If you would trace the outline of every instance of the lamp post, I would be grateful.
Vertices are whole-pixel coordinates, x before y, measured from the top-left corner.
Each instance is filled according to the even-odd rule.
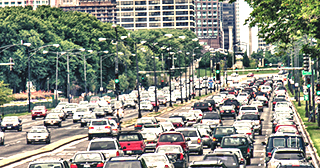
[[[194,64],[194,59],[195,53],[194,55],[194,50],[199,48],[200,47],[196,47],[193,49],[192,56],[192,86],[193,94],[195,94],[194,79],[194,65],[193,62]],[[196,41],[199,39],[195,38],[197,39],[192,39],[192,41]]]
[[[188,102],[188,91],[187,93],[188,89],[188,85],[186,84],[188,84],[187,79],[187,71],[188,73],[187,64],[186,62],[188,60],[186,59],[187,55],[191,54],[188,52],[186,52],[186,54],[184,58],[185,58],[185,84],[186,96],[185,101]]]
[[[172,63],[172,67],[169,67],[169,85],[170,99],[169,106],[172,107],[172,89],[171,86],[172,88],[171,83],[171,75],[172,77],[171,72],[171,68],[172,70],[174,66],[173,62],[174,56],[175,53],[173,52],[169,52],[169,56],[170,55],[168,59],[171,59],[172,60],[171,65]],[[171,48],[167,48],[168,52]]]
[[[103,88],[102,79],[102,64],[103,58],[101,54],[100,56],[100,96],[102,97]],[[108,51],[103,51],[103,53],[108,54]]]
[[[28,62],[28,104],[29,102],[28,107],[29,112],[31,112],[31,88],[30,90],[31,82],[31,72],[30,68],[31,68],[30,64],[30,60],[33,55],[37,53],[37,51],[38,51],[44,48],[48,47],[53,46],[57,48],[61,45],[58,44],[55,44],[42,46],[36,49],[35,50],[32,54],[30,54],[29,49],[29,48],[31,45],[31,43],[26,43],[23,45],[27,46]]]

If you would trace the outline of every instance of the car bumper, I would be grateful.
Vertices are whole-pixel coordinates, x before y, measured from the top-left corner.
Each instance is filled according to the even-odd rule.
[[[46,114],[32,114],[33,119],[34,118],[41,117],[46,117]]]
[[[27,141],[32,142],[46,142],[48,140],[46,139],[27,139]]]
[[[189,151],[192,152],[200,152],[202,150],[202,146],[200,145],[189,145]]]
[[[184,168],[185,167],[184,164],[185,166],[185,161],[175,161],[177,162],[173,163],[174,167],[177,168]]]
[[[112,134],[110,131],[109,133],[105,132],[103,133],[88,133],[89,136],[96,137],[107,137],[112,135]]]
[[[1,129],[4,130],[19,130],[21,126],[1,126]]]
[[[203,145],[210,146],[212,143],[212,139],[207,138],[203,138],[202,141]]]
[[[57,122],[51,123],[53,122],[47,122],[49,123],[44,122],[44,125],[48,125],[52,126],[61,124],[61,122]]]
[[[124,151],[124,154],[127,155],[134,155],[139,154],[137,155],[143,154],[143,151],[141,150],[128,150]]]
[[[156,148],[156,143],[152,144],[146,144],[146,145],[145,149],[148,150],[155,150]]]

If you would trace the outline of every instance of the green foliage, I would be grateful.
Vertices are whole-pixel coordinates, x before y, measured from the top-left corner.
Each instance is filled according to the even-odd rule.
[[[258,65],[256,61],[251,59],[250,62],[250,68],[252,69],[256,69],[257,65]]]
[[[243,56],[243,61],[242,59],[243,63],[243,66],[246,67],[250,67],[250,62],[249,58],[247,54],[247,52],[245,52]]]
[[[9,87],[8,89],[8,84],[6,84],[2,81],[0,81],[0,105],[2,105],[9,102],[13,99],[10,95],[12,94],[12,91]]]

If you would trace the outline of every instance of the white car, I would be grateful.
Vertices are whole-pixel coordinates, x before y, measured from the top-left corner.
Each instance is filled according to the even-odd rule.
[[[106,157],[114,157],[123,156],[124,154],[123,150],[122,150],[120,145],[119,144],[118,140],[113,138],[97,138],[99,139],[94,139],[89,142],[87,149],[87,151],[98,151],[104,153]]]
[[[72,117],[78,106],[78,104],[74,103],[68,103],[63,110],[68,116]]]
[[[172,123],[173,122],[159,122],[160,126],[161,124],[164,129],[164,131],[174,131],[175,129],[175,128]]]
[[[259,114],[258,109],[259,108],[255,105],[244,105],[246,106],[241,106],[239,111],[239,115],[250,114]]]
[[[4,145],[5,136],[4,132],[2,132],[1,128],[0,131],[0,145]]]
[[[237,97],[237,99],[241,104],[246,105],[247,105],[249,101],[249,97],[248,93],[240,93]]]
[[[213,153],[226,154],[232,153],[236,155],[239,160],[240,166],[240,167],[245,168],[246,168],[246,160],[242,154],[241,150],[237,148],[216,148],[213,152]]]
[[[73,123],[76,123],[81,120],[81,118],[85,115],[89,115],[92,113],[88,110],[90,109],[86,107],[80,107],[76,109],[73,115]]]
[[[272,168],[276,168],[279,164],[280,163],[289,163],[293,165],[300,165],[301,162],[307,162],[312,158],[306,158],[306,156],[304,152],[300,149],[286,148],[282,149],[277,149],[272,155],[270,159],[270,157],[266,157],[266,163],[265,167]]]
[[[189,111],[190,112],[185,112],[179,113],[180,116],[184,116],[185,117],[187,121],[186,126],[192,126],[192,125],[197,123],[197,118],[195,114]]]
[[[111,137],[112,135],[112,131],[111,124],[110,124],[108,119],[92,119],[90,122],[88,132],[88,140],[92,140],[94,136],[95,137],[104,137],[108,136]]]
[[[268,93],[268,94],[272,92],[272,88],[269,86],[264,86],[264,85],[259,88],[261,88],[261,92],[263,92]]]
[[[142,101],[140,104],[140,110],[146,110],[152,112],[153,110],[153,106],[150,101]]]
[[[157,124],[145,124],[143,125],[141,130],[144,132],[150,132],[154,133],[158,136],[159,135],[165,131],[163,127],[161,126],[163,125]]]
[[[51,140],[51,138],[49,130],[44,126],[32,126],[30,131],[28,132],[27,133],[26,138],[27,144],[31,144],[33,142],[46,142],[44,143],[49,144]]]
[[[261,112],[263,112],[263,103],[260,101],[252,101],[251,104],[253,106],[257,106],[258,107],[258,111]]]
[[[140,156],[140,160],[142,157],[145,161],[148,168],[174,168],[174,166],[172,162],[171,162],[166,154],[162,153],[145,153]]]
[[[191,113],[195,114],[196,117],[198,122],[200,122],[202,120],[203,116],[203,112],[199,109],[194,109],[196,110],[189,110],[189,113]]]

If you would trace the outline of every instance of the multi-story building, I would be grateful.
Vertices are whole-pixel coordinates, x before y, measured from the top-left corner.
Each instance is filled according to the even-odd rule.
[[[235,43],[237,42],[236,19],[236,3],[231,3],[231,5],[228,1],[224,1],[219,3],[219,12],[222,25],[223,33],[224,37],[223,38],[224,43],[222,48],[226,49],[230,51],[233,51],[233,43]]]
[[[58,7],[59,7],[65,11],[76,11],[89,13],[96,17],[99,21],[105,22],[116,23],[116,1],[114,0],[60,0]]]
[[[204,43],[204,45],[209,46],[211,47],[209,48],[220,48],[222,44],[222,40],[221,35],[222,35],[220,27],[219,14],[218,9],[219,11],[219,4],[218,0],[197,0],[195,3],[195,14],[196,27],[195,31],[197,36],[198,36],[199,41]]]
[[[31,6],[35,9],[38,7],[36,6],[46,5],[55,6],[56,2],[57,1],[43,0],[0,0],[0,7],[6,7],[21,6],[25,7],[26,6]]]
[[[117,24],[129,30],[148,29],[170,28],[175,29],[188,29],[194,31],[195,27],[194,14],[194,0],[151,0],[147,1],[143,0],[117,0]]]

